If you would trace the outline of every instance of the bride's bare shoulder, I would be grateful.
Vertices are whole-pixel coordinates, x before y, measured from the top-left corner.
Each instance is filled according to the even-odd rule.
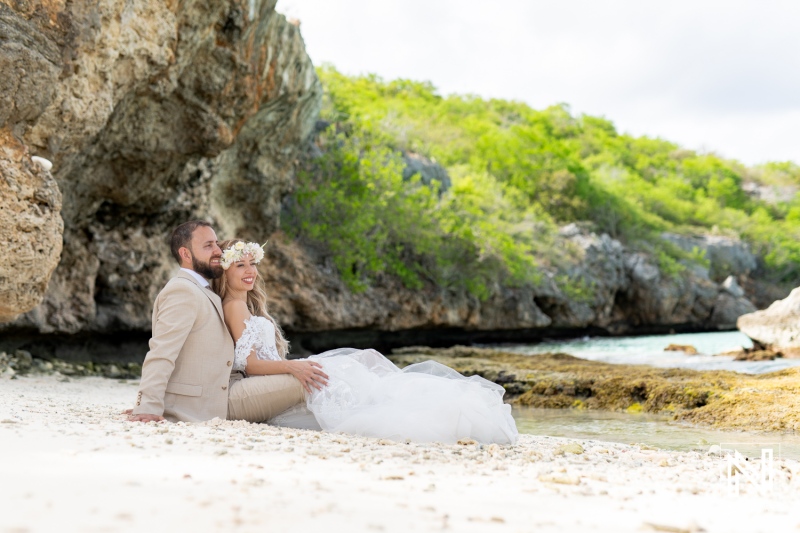
[[[243,321],[250,317],[251,315],[246,303],[241,300],[233,300],[223,301],[223,312],[225,316],[226,322],[235,321]]]

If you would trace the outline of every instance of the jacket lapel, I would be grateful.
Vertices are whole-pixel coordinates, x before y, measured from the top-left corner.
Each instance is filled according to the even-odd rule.
[[[183,271],[178,271],[177,277],[189,280],[197,286],[208,298],[214,306],[221,320],[224,322],[224,316],[220,298],[209,287],[208,289],[204,287],[191,275]]]

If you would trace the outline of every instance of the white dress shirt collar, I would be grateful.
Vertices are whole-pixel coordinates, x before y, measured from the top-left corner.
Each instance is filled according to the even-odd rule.
[[[206,279],[196,272],[192,270],[187,268],[182,267],[179,269],[193,276],[198,282],[202,287],[209,287],[210,285]]]

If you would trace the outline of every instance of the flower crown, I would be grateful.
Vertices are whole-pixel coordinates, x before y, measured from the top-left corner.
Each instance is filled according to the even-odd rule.
[[[246,255],[252,255],[254,263],[258,263],[262,260],[264,256],[263,245],[259,245],[254,242],[246,242],[239,241],[229,247],[223,251],[220,263],[223,269],[227,270],[233,263],[241,261]]]

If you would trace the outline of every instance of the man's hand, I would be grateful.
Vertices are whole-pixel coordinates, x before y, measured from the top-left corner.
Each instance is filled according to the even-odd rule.
[[[131,415],[128,417],[128,421],[133,422],[161,422],[166,420],[163,416],[141,413],[143,414]]]

